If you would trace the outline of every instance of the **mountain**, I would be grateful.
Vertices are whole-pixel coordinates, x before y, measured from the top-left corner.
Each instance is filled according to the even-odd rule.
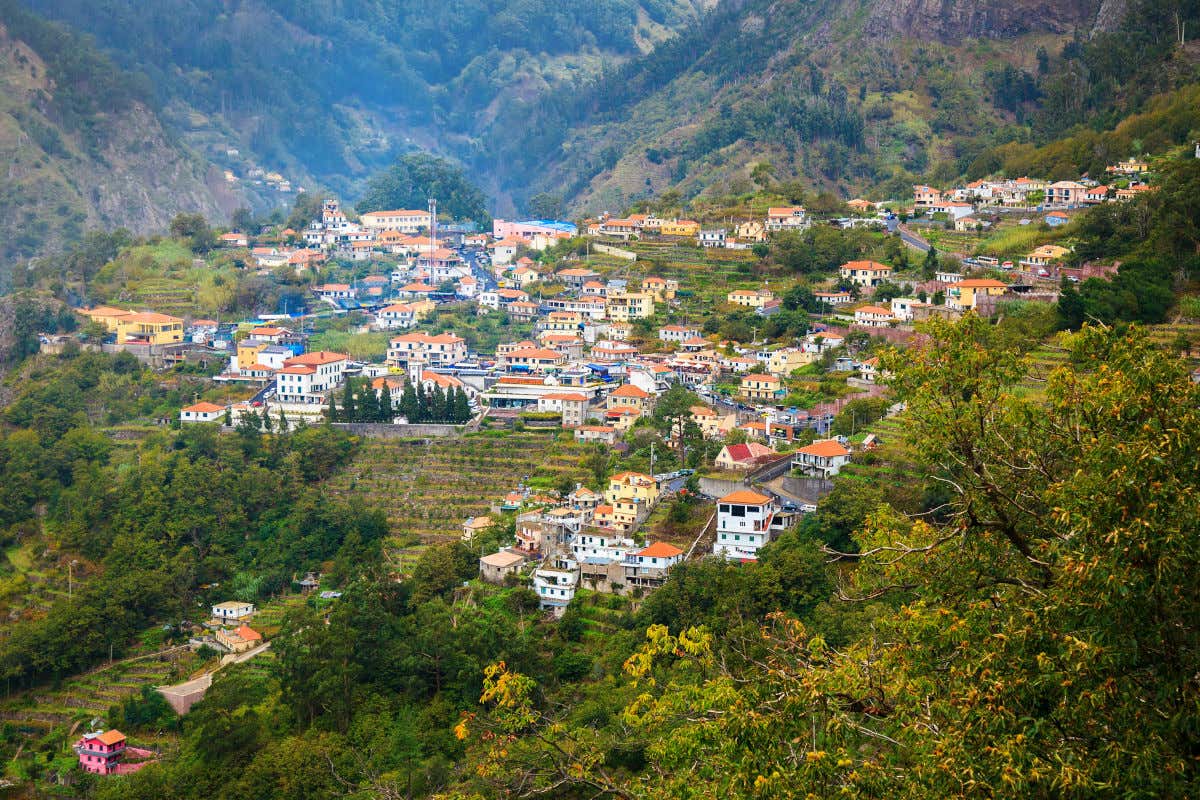
[[[527,211],[535,194],[559,199],[576,214],[610,210],[676,190],[681,198],[744,193],[756,182],[784,185],[792,197],[816,190],[901,197],[913,181],[947,181],[1011,164],[1014,150],[1036,148],[1085,129],[1102,130],[1144,107],[1150,96],[1197,81],[1198,50],[1186,32],[1200,30],[1200,0],[725,0],[605,0],[599,3],[500,0],[304,3],[293,0],[106,0],[100,14],[91,0],[2,0],[8,17],[20,6],[88,37],[72,49],[104,66],[74,72],[112,78],[73,94],[68,60],[23,72],[16,56],[5,61],[6,91],[10,132],[33,149],[9,172],[24,176],[13,200],[0,213],[0,221],[27,222],[1,259],[42,252],[93,224],[158,228],[178,210],[197,210],[221,220],[239,203],[265,212],[292,196],[254,187],[264,172],[297,187],[323,186],[353,201],[401,155],[424,149],[462,162],[501,215]],[[1061,161],[1066,173],[1110,155],[1095,148]],[[87,95],[96,107],[66,114],[61,109]],[[40,93],[58,99],[48,113],[30,100]],[[223,170],[241,182],[222,182]]]
[[[219,173],[179,144],[160,122],[145,81],[122,71],[80,37],[35,17],[8,1],[0,2],[0,157],[5,165],[0,181],[0,288],[8,282],[2,266],[30,256],[54,252],[90,227],[127,227],[137,232],[161,231],[179,211],[196,210],[216,217],[226,215],[241,201],[226,189]]]
[[[562,191],[580,211],[616,210],[634,200],[677,188],[684,196],[745,192],[755,165],[767,162],[777,179],[797,179],[808,188],[901,197],[913,180],[952,180],[998,145],[1042,145],[1081,127],[1100,130],[1141,107],[1151,95],[1198,80],[1196,41],[1179,41],[1200,22],[1200,3],[1163,0],[1061,0],[1057,2],[932,0],[749,0],[723,4],[670,43],[605,75],[574,97],[546,98],[510,109],[511,118],[525,120],[516,138],[497,128],[489,145],[510,184],[532,175],[528,191]]]
[[[277,170],[303,184],[313,180],[343,193],[352,193],[364,178],[390,163],[396,156],[418,147],[449,153],[471,162],[480,157],[479,133],[490,128],[502,105],[570,89],[595,75],[603,63],[622,63],[651,49],[705,9],[712,0],[604,0],[588,2],[545,0],[460,0],[453,2],[363,0],[351,3],[311,3],[294,0],[108,0],[101,15],[92,0],[26,0],[29,9],[91,35],[120,66],[148,76],[165,117],[196,150],[237,171],[246,152],[268,170]],[[225,164],[228,149],[239,150],[237,158]]]

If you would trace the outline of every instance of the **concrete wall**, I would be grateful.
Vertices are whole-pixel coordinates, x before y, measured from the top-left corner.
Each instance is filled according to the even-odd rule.
[[[733,492],[748,488],[746,484],[742,480],[719,479],[715,478],[699,477],[699,482],[700,490],[705,494],[710,496],[719,498]]]
[[[632,251],[605,244],[593,243],[591,248],[597,252],[610,255],[619,258],[631,261],[636,261],[638,257],[636,253]]]
[[[354,435],[388,439],[425,438],[458,438],[462,436],[463,426],[440,424],[428,424],[394,425],[383,423],[333,423],[332,427],[346,431]]]
[[[782,478],[782,486],[789,494],[816,502],[829,494],[833,488],[833,481],[817,478],[789,477]]]

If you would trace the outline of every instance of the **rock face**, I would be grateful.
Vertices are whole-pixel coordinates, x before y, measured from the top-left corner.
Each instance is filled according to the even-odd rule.
[[[181,212],[200,212],[213,221],[224,220],[243,201],[232,193],[211,166],[168,135],[156,113],[141,102],[125,102],[116,110],[101,102],[86,121],[70,121],[56,102],[57,87],[45,60],[25,42],[10,35],[0,23],[0,232],[0,291],[6,285],[7,269],[31,257],[59,252],[89,228],[126,227],[137,233],[162,232],[172,217]]]
[[[213,221],[227,219],[237,198],[227,194],[219,195],[209,181],[209,166],[200,159],[170,141],[155,115],[144,106],[136,105],[128,111],[111,118],[100,157],[83,165],[82,185],[87,187],[84,195],[91,213],[97,223],[112,227],[123,226],[137,233],[162,232],[176,214],[183,212],[200,212]]]
[[[885,3],[876,3],[866,25],[867,35],[879,37],[894,35],[935,40],[947,44],[955,44],[969,38],[1007,39],[1031,32],[1069,33],[1076,30],[1091,31],[1096,22],[1101,6],[1123,5],[1123,0],[1011,0],[895,0]],[[1117,13],[1114,18],[1119,21],[1121,14]]]

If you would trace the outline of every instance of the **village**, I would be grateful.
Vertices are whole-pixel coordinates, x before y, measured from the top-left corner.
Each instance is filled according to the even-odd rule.
[[[154,311],[94,305],[79,312],[109,333],[104,348],[126,351],[157,367],[207,358],[221,363],[212,384],[235,388],[244,398],[225,403],[202,401],[181,408],[178,423],[286,430],[329,422],[349,425],[364,435],[448,436],[494,426],[556,425],[580,444],[622,452],[627,438],[670,392],[686,391],[691,405],[667,438],[672,447],[683,439],[685,423],[719,448],[708,464],[661,474],[620,471],[595,490],[582,486],[563,493],[519,487],[493,504],[494,515],[465,518],[461,538],[468,544],[494,525],[512,525],[511,540],[479,558],[480,579],[494,583],[529,582],[546,611],[560,616],[579,588],[640,596],[662,584],[680,561],[711,555],[745,562],[819,503],[841,468],[878,441],[832,432],[836,415],[856,400],[877,400],[887,409],[886,375],[875,353],[881,345],[906,345],[921,319],[994,315],[1004,300],[1055,303],[1063,283],[1112,276],[1118,264],[1075,263],[1070,248],[1047,241],[1015,261],[979,254],[948,254],[931,275],[871,260],[849,260],[811,294],[815,307],[807,329],[781,338],[723,339],[691,311],[697,299],[685,276],[657,274],[643,248],[676,241],[708,251],[745,251],[818,224],[898,234],[910,251],[929,254],[933,230],[981,231],[999,223],[1055,229],[1072,211],[1146,192],[1149,164],[1134,159],[1110,167],[1113,187],[1092,181],[984,180],[943,191],[919,184],[908,205],[847,201],[852,216],[817,218],[801,206],[770,207],[764,217],[722,225],[637,213],[573,223],[555,220],[494,221],[490,233],[438,217],[437,207],[367,212],[353,219],[331,198],[307,228],[261,238],[237,231],[220,236],[221,247],[244,251],[253,266],[313,275],[306,309],[234,322],[182,318]],[[713,503],[714,513],[687,548],[649,538],[641,526],[662,500],[691,491]],[[360,330],[387,334],[386,355],[377,361],[309,347],[311,321],[348,315],[362,319]],[[453,330],[429,331],[427,323],[446,309],[510,321],[529,334],[482,352]],[[789,285],[764,279],[710,297],[713,305],[763,321],[785,310]],[[837,393],[814,399],[797,380],[802,374],[836,376]],[[581,239],[605,261],[544,256]]]

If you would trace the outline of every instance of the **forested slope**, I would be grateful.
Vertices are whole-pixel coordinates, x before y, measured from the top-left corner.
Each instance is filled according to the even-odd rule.
[[[16,259],[55,251],[90,227],[126,227],[139,232],[161,231],[174,214],[188,209],[223,218],[237,202],[203,161],[187,151],[163,128],[154,109],[153,90],[144,78],[120,70],[82,38],[29,14],[10,0],[0,1],[0,173],[0,290],[8,285],[7,269]]]

